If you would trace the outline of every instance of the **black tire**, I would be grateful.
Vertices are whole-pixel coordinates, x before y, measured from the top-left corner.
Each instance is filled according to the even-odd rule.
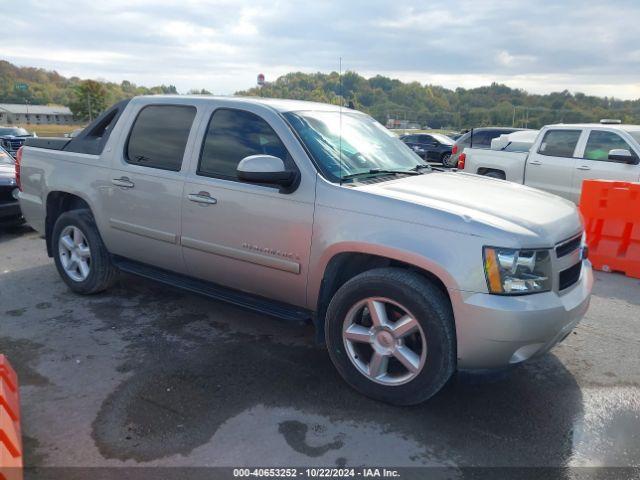
[[[395,405],[412,405],[425,401],[435,394],[444,386],[456,369],[456,344],[454,320],[450,303],[445,294],[432,283],[419,274],[400,268],[381,268],[364,272],[345,283],[335,294],[329,305],[325,322],[325,337],[331,359],[338,371],[348,384],[361,393],[371,398]],[[407,383],[392,386],[376,383],[358,370],[349,358],[342,335],[344,319],[352,306],[366,298],[382,296],[400,304],[411,312],[420,325],[426,338],[427,352],[426,362],[418,374]]]
[[[94,294],[105,290],[112,286],[117,279],[118,271],[112,262],[111,257],[102,240],[91,212],[87,209],[79,209],[66,212],[59,216],[54,226],[52,234],[52,249],[56,267],[59,274],[73,292],[85,295]],[[62,265],[59,252],[59,243],[61,232],[68,226],[74,226],[81,230],[91,251],[91,262],[89,274],[84,281],[75,281],[66,273]]]
[[[494,178],[504,180],[506,179],[506,177],[504,173],[496,171],[488,171],[483,175],[492,178]]]
[[[451,167],[450,166],[448,163],[451,157],[451,154],[449,153],[443,153],[440,158],[440,160],[443,166],[447,167]]]
[[[454,168],[457,167],[457,156],[455,159],[453,154],[450,154],[448,158],[444,159],[443,164],[445,166],[450,168]]]

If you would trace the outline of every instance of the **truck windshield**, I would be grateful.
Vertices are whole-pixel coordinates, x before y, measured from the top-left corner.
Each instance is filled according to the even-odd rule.
[[[640,143],[640,130],[632,130],[630,129],[626,131],[633,137],[636,142]]]
[[[393,172],[410,174],[422,168],[429,168],[425,162],[391,132],[370,117],[361,113],[330,111],[296,111],[283,114],[298,135],[323,173],[330,181],[351,180],[359,176],[376,175]]]

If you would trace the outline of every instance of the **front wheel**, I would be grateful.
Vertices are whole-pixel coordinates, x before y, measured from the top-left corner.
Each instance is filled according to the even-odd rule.
[[[416,273],[397,268],[383,268],[369,271],[354,277],[342,286],[331,301],[327,312],[325,333],[331,359],[341,375],[353,388],[372,398],[396,405],[412,405],[426,400],[438,392],[454,372],[456,364],[456,348],[454,322],[450,304],[444,293],[431,282]]]
[[[93,294],[107,289],[115,282],[117,275],[117,269],[112,263],[110,255],[102,241],[93,217],[90,211],[85,209],[67,211],[59,216],[54,226],[52,236],[54,259],[59,274],[72,291],[81,294]]]

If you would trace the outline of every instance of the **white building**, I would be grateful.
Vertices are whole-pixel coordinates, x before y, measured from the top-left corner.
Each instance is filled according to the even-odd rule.
[[[73,115],[71,111],[68,107],[55,105],[49,105],[45,106],[41,105],[11,104],[0,104],[0,125],[25,124],[69,124],[73,123]]]

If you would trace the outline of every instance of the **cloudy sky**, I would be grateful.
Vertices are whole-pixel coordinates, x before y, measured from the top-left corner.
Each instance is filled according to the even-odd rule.
[[[343,57],[343,68],[371,76],[379,73],[407,81],[414,80],[453,88],[481,86],[496,81],[535,92],[566,90],[626,98],[640,98],[640,0],[591,1],[515,0],[506,1],[428,0],[417,1],[383,0],[354,1],[344,0],[297,1],[223,0],[3,0],[3,43],[0,57],[20,65],[54,69],[63,75],[119,81],[126,79],[142,85],[175,84],[182,93],[192,88],[205,88],[219,95],[254,86],[257,73],[263,72],[269,81],[289,71],[337,71],[339,57]]]

